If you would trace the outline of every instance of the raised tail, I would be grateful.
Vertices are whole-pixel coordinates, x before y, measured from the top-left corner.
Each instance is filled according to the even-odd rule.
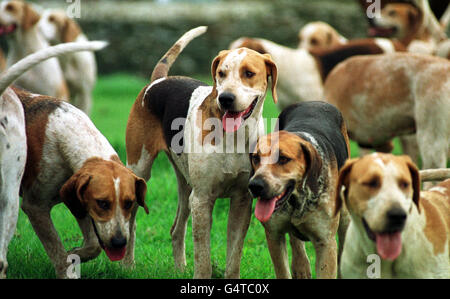
[[[159,61],[155,67],[152,73],[150,83],[158,79],[163,78],[168,76],[168,73],[171,67],[179,55],[188,44],[195,38],[203,34],[207,31],[207,26],[201,26],[190,30],[183,35],[166,53]]]
[[[431,181],[442,181],[450,178],[450,169],[444,168],[440,169],[434,169],[420,170],[420,174],[421,180],[422,182]]]
[[[27,56],[13,65],[9,68],[0,77],[0,95],[19,77],[24,73],[34,66],[47,59],[58,56],[74,52],[83,51],[95,51],[100,50],[106,47],[108,43],[104,41],[90,41],[88,42],[77,42],[67,43],[61,44],[43,49],[36,52]]]

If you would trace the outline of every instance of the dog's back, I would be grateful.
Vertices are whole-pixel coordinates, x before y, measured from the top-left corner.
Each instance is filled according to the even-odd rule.
[[[314,101],[295,104],[291,105],[282,112],[279,117],[279,130],[284,130],[290,132],[299,134],[302,138],[314,144],[314,138],[319,147],[330,160],[336,160],[339,168],[343,165],[350,153],[346,141],[348,139],[343,118],[339,110],[332,105],[324,102]]]

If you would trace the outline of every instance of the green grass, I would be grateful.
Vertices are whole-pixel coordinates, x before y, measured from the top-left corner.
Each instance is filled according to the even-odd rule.
[[[170,233],[170,229],[177,210],[177,182],[170,164],[163,153],[155,161],[152,172],[152,178],[148,184],[147,202],[150,212],[148,216],[140,209],[137,220],[136,265],[135,270],[128,270],[121,267],[120,263],[111,263],[103,251],[97,259],[81,265],[81,278],[191,278],[193,274],[193,246],[190,220],[187,231],[186,242],[187,270],[181,274],[174,269]],[[125,129],[130,109],[138,93],[147,81],[143,79],[124,74],[118,74],[100,78],[94,93],[92,120],[114,147],[121,157],[122,161],[126,161],[125,140]],[[8,278],[55,278],[53,267],[25,214],[21,210],[15,236],[10,244],[8,256],[9,267]],[[275,278],[273,268],[267,247],[263,227],[253,216],[245,242],[241,267],[241,278]],[[219,199],[215,204],[211,237],[211,256],[213,267],[213,277],[222,279],[226,263],[226,233],[228,209],[228,199]],[[66,207],[62,204],[55,207],[52,212],[52,217],[66,250],[82,245],[82,238],[77,223]],[[264,117],[277,118],[278,111],[273,102],[269,92],[264,109]],[[308,241],[307,250],[312,266],[313,276],[315,273],[314,267],[315,257],[312,245]],[[359,151],[357,145],[352,143],[352,156],[357,156]],[[398,142],[394,153],[400,153]],[[199,78],[209,82],[208,78]]]

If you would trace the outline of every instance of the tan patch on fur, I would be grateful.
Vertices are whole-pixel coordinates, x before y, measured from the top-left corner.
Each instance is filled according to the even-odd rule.
[[[447,241],[448,235],[448,230],[445,225],[445,222],[440,211],[439,212],[438,206],[434,203],[433,198],[437,195],[429,195],[421,197],[421,204],[425,213],[426,221],[426,225],[424,229],[424,233],[427,238],[433,246],[433,251],[436,255],[444,252]],[[447,236],[447,238],[444,237]]]
[[[63,10],[58,10],[51,13],[48,17],[48,22],[55,24],[59,31],[60,37],[61,42],[65,43],[70,42],[74,42],[78,36],[83,32],[77,22],[67,16]]]
[[[167,146],[165,142],[161,121],[153,114],[152,114],[147,105],[142,106],[143,97],[148,86],[147,84],[141,91],[132,107],[128,121],[126,131],[126,143],[128,164],[137,164],[140,158],[143,146],[147,150],[153,160],[161,150],[167,150]]]
[[[43,146],[45,142],[45,133],[48,121],[49,114],[55,110],[58,106],[59,101],[49,96],[38,95],[34,95],[26,91],[16,87],[12,87],[22,103],[24,108],[26,124],[27,145],[28,145],[27,161],[23,178],[23,183],[26,188],[32,184],[40,171],[39,166],[43,152]]]
[[[266,54],[267,52],[264,48],[261,43],[254,39],[248,38],[243,38],[243,39],[240,45],[237,45],[237,47],[244,47],[258,52],[261,54]]]
[[[67,85],[65,81],[63,81],[61,85],[59,87],[57,91],[57,98],[61,100],[68,101],[70,97],[70,93]]]

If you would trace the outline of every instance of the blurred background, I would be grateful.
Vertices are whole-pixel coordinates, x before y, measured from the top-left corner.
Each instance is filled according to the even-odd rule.
[[[224,0],[157,0],[153,1],[149,0],[116,1],[112,0],[79,0],[82,16],[77,20],[89,39],[109,40],[110,46],[97,54],[100,74],[123,72],[148,77],[157,61],[184,32],[196,26],[205,25],[210,27],[206,34],[192,42],[171,70],[171,74],[185,75],[200,74],[208,74],[210,70],[210,63],[220,50],[227,49],[231,41],[243,36],[265,38],[286,46],[296,47],[298,42],[297,33],[302,26],[311,21],[321,20],[329,23],[347,38],[366,37],[368,24],[357,0],[267,0],[232,1]],[[46,1],[30,1],[47,8],[68,8],[75,0],[48,0]]]

